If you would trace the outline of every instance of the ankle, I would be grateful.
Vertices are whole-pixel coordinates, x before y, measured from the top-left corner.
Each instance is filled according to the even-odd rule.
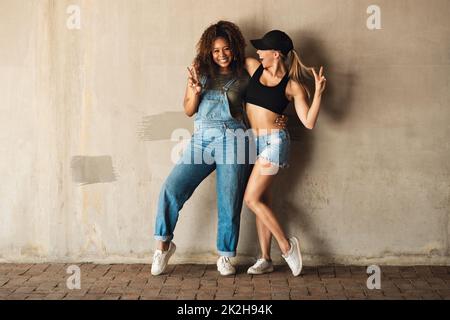
[[[282,252],[285,256],[289,254],[292,248],[290,243],[287,239],[286,242],[281,249]]]
[[[168,251],[170,246],[170,241],[166,242],[160,241],[158,244],[158,249],[162,251]]]

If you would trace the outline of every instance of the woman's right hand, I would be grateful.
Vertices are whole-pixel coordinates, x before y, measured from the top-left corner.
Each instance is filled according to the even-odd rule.
[[[202,90],[202,87],[200,82],[198,78],[198,74],[196,69],[194,65],[191,65],[193,66],[187,68],[188,70],[188,86],[192,89],[195,94],[200,94]]]

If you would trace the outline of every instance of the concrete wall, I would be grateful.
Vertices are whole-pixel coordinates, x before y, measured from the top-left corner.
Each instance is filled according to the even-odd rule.
[[[446,0],[380,0],[382,30],[368,30],[366,8],[374,2],[363,0],[233,0],[225,1],[197,0],[0,0],[0,253],[0,262],[37,262],[41,261],[150,262],[154,248],[153,233],[156,203],[160,187],[173,166],[169,156],[177,142],[170,141],[171,132],[178,127],[192,130],[192,119],[183,116],[182,105],[187,66],[193,58],[196,43],[205,27],[219,19],[231,20],[239,25],[247,39],[260,36],[270,29],[283,29],[291,35],[306,65],[325,65],[328,86],[317,126],[310,132],[292,117],[289,124],[293,139],[291,167],[280,174],[276,183],[275,208],[287,231],[300,237],[307,264],[341,263],[450,264],[450,121],[450,2]],[[182,211],[175,236],[178,250],[172,262],[215,262],[216,209],[215,174],[202,184]],[[248,262],[258,251],[253,215],[244,207],[237,262]],[[69,5],[80,5],[81,29],[69,30],[67,22],[73,14],[66,11]],[[279,262],[279,249],[274,245],[274,256]]]

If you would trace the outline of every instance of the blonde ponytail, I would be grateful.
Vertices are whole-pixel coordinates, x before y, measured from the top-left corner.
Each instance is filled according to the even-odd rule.
[[[302,62],[298,54],[295,49],[292,49],[289,54],[289,66],[288,64],[289,72],[289,78],[303,86],[307,93],[309,99],[311,97],[310,92],[306,84],[306,78],[313,79],[313,74],[310,67],[305,66]]]

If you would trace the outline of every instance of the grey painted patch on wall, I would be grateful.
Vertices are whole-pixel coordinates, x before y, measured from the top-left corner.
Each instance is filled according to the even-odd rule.
[[[97,183],[101,183],[117,181],[116,180],[117,175],[116,175],[112,164],[112,160],[111,156],[73,156],[71,161],[72,175],[73,181],[82,185]]]
[[[193,130],[193,118],[189,118],[184,112],[165,112],[163,113],[144,117],[142,122],[139,127],[138,134],[141,140],[148,141],[163,140],[167,140],[171,138],[172,133],[175,129],[184,128],[192,132]]]

